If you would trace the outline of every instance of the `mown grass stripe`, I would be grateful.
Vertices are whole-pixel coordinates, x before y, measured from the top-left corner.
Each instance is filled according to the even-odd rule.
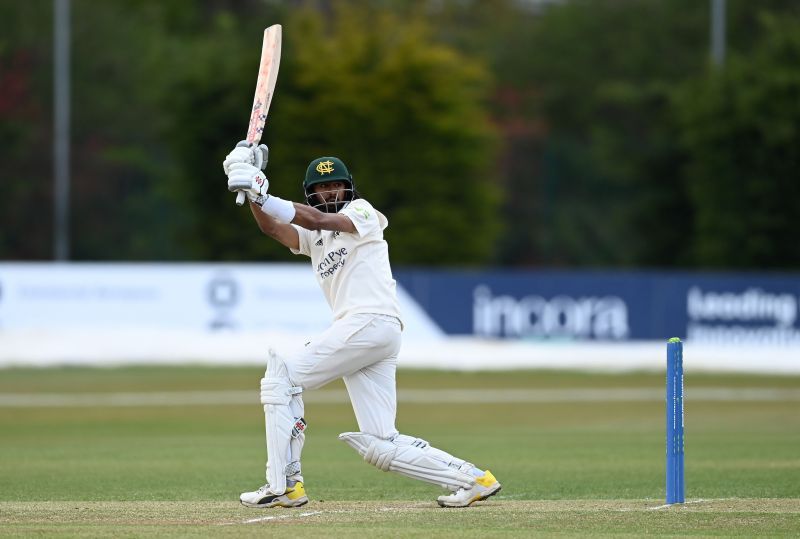
[[[99,406],[122,407],[153,406],[206,406],[259,404],[258,391],[244,390],[220,390],[216,391],[125,392],[103,393],[9,393],[0,395],[0,407],[13,408],[52,407],[92,407]],[[579,388],[556,389],[418,389],[398,390],[398,401],[408,403],[450,403],[455,404],[478,403],[558,403],[581,402],[647,402],[660,401],[665,398],[663,388],[607,388],[601,389]],[[800,400],[800,389],[706,387],[702,388],[687,388],[685,397],[689,401],[749,402],[760,401],[792,402]],[[350,402],[346,392],[339,390],[317,390],[304,393],[305,402],[333,404]]]

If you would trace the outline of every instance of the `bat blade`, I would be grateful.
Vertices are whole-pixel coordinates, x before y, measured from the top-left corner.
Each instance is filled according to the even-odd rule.
[[[273,96],[280,64],[282,33],[282,26],[277,24],[265,29],[263,39],[259,70],[246,140],[256,146],[260,142],[266,122],[268,112]],[[245,198],[244,193],[239,192],[236,201],[237,205],[243,205]]]

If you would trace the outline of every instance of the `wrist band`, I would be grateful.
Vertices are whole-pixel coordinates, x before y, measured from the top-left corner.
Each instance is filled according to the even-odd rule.
[[[268,195],[266,199],[261,205],[261,210],[266,214],[274,218],[279,222],[286,224],[291,223],[296,213],[293,203],[273,195]]]

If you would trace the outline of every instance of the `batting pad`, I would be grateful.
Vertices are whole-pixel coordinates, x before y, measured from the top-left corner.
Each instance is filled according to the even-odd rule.
[[[399,434],[390,440],[359,432],[340,433],[339,438],[354,449],[369,463],[384,471],[389,471],[437,485],[455,492],[460,488],[470,488],[475,484],[475,479],[471,474],[463,472],[462,468],[470,469],[472,465],[430,446],[425,440]]]
[[[278,496],[286,491],[286,477],[285,472],[289,459],[293,428],[296,424],[296,419],[291,410],[289,403],[294,396],[303,391],[301,387],[292,387],[284,361],[271,352],[267,361],[267,368],[265,376],[261,381],[261,402],[264,407],[266,430],[266,439],[268,456],[267,479],[270,491]]]

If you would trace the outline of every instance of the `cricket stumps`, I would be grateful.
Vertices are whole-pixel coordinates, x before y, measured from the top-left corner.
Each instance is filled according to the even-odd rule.
[[[666,504],[684,503],[685,499],[684,468],[684,405],[683,390],[684,386],[683,377],[683,344],[679,338],[670,338],[667,344],[666,397]]]

